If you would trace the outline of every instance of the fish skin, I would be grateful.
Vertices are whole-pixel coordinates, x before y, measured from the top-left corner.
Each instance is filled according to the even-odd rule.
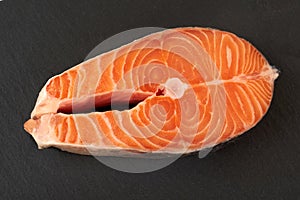
[[[152,34],[121,47],[86,61],[48,80],[40,93],[30,118],[24,125],[25,130],[32,135],[40,148],[54,147],[67,151],[80,154],[88,154],[104,156],[132,156],[132,152],[156,154],[180,154],[189,153],[207,148],[229,140],[245,132],[257,124],[267,111],[271,103],[275,80],[278,76],[278,70],[271,66],[262,54],[248,42],[231,33],[209,28],[186,27],[167,30]],[[109,104],[111,100],[118,102],[141,102],[133,108],[122,111],[114,110],[103,112],[97,112],[70,114],[59,113],[59,111],[72,108],[79,110],[90,103],[100,106]],[[162,94],[158,95],[159,90]]]

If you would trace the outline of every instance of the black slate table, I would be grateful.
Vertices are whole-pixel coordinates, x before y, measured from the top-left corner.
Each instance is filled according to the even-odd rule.
[[[268,1],[264,0],[234,1],[124,1],[110,0],[84,1],[80,0],[22,1],[2,0],[0,4],[0,64],[1,68],[0,79],[1,124],[0,137],[0,199],[300,199],[300,161],[299,157],[300,149],[300,80],[300,2],[296,0],[292,1]],[[197,26],[217,28],[233,32],[249,41],[262,51],[271,64],[281,68],[281,74],[276,82],[274,97],[269,111],[258,125],[234,141],[226,144],[201,160],[194,155],[181,158],[171,165],[158,171],[140,174],[131,174],[117,171],[105,166],[90,156],[83,156],[62,152],[53,148],[38,150],[34,141],[23,129],[23,124],[29,117],[39,91],[47,79],[82,61],[90,50],[103,40],[122,31],[144,26],[151,27],[164,27]]]

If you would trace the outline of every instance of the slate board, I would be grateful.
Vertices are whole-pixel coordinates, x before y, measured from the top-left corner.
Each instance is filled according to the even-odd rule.
[[[238,1],[191,1],[99,1],[56,0],[46,1],[17,1],[5,0],[0,2],[0,61],[1,71],[0,75],[1,129],[0,144],[1,148],[0,159],[0,199],[75,199],[285,199],[300,199],[300,161],[299,157],[300,149],[300,100],[300,66],[300,2],[296,0],[292,1]],[[259,124],[233,142],[227,144],[202,159],[192,156],[181,158],[171,165],[158,171],[142,174],[130,174],[117,171],[107,167],[92,157],[65,153],[53,148],[42,150],[38,150],[34,141],[23,129],[23,124],[29,117],[39,91],[47,79],[82,61],[90,50],[103,40],[122,31],[145,26],[165,27],[196,26],[217,28],[233,32],[251,42],[264,54],[271,64],[279,67],[282,71],[276,83],[274,97],[269,111]]]

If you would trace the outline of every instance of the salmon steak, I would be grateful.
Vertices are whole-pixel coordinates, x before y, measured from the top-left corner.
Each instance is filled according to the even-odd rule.
[[[147,35],[128,44],[97,56],[75,66],[49,79],[40,92],[37,101],[30,118],[24,125],[25,130],[33,137],[39,148],[55,147],[65,151],[81,154],[101,156],[128,156],[139,154],[186,154],[214,146],[234,138],[255,126],[262,118],[268,110],[273,96],[274,82],[278,75],[278,70],[270,65],[266,59],[255,47],[245,40],[229,32],[209,28],[189,27],[165,30]],[[120,109],[119,105],[123,105],[124,109]]]

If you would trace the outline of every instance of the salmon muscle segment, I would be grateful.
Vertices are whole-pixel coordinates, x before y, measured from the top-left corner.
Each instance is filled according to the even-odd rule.
[[[186,27],[166,30],[151,34],[79,64],[48,80],[40,92],[35,106],[31,114],[31,118],[24,125],[25,130],[30,133],[37,143],[39,148],[55,147],[67,151],[80,154],[87,154],[107,156],[112,155],[117,156],[130,155],[126,152],[179,154],[188,153],[217,145],[243,133],[257,124],[266,113],[271,103],[275,80],[278,76],[278,72],[253,45],[231,33],[208,28]]]

